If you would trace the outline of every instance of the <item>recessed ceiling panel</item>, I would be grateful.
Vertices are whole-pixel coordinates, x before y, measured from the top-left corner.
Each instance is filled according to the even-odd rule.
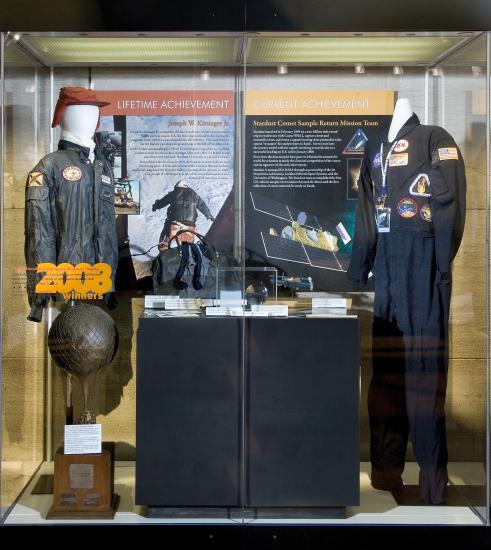
[[[78,37],[26,36],[22,38],[48,65],[81,64],[87,65],[101,63],[173,63],[190,64],[194,63],[211,64],[233,64],[236,38],[232,37]]]
[[[383,37],[379,36],[363,36],[359,37],[252,37],[247,62],[251,64],[311,64],[334,63],[338,64],[371,63],[424,64],[428,64],[464,41],[466,37],[450,36],[445,37],[437,36],[402,36]]]

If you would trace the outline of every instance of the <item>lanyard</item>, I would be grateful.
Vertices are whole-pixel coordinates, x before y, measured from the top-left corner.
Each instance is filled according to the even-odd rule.
[[[392,145],[390,149],[384,163],[383,160],[383,141],[380,147],[380,151],[381,167],[380,165],[382,176],[382,180],[381,195],[387,195],[387,172],[389,160],[392,153],[398,142],[396,139]]]

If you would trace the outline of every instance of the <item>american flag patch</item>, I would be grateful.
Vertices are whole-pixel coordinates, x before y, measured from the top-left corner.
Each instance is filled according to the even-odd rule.
[[[443,161],[446,160],[458,160],[458,151],[456,147],[451,147],[447,148],[439,148],[438,151],[439,156],[439,160]]]

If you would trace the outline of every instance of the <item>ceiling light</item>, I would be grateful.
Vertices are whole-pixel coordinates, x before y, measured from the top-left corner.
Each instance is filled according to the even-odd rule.
[[[393,69],[393,74],[396,75],[403,75],[404,71],[402,66],[394,66]]]
[[[285,65],[279,65],[277,68],[277,73],[280,75],[284,75],[288,73],[288,67]]]
[[[364,74],[365,72],[365,66],[362,64],[356,64],[355,67],[355,73],[358,74]]]
[[[208,70],[201,70],[200,75],[200,79],[203,80],[210,80],[210,71]]]
[[[143,61],[147,64],[154,63],[179,63],[206,66],[213,64],[229,64],[234,62],[237,38],[228,36],[224,37],[141,37],[137,36],[127,37],[98,37],[34,36],[26,37],[22,36],[22,40],[35,51],[39,51],[46,64],[51,65],[76,64],[93,65],[103,63],[134,63]],[[48,48],[43,56],[43,48]]]
[[[442,76],[442,74],[443,74],[441,69],[436,67],[431,68],[431,72],[430,70],[432,76],[437,77]]]
[[[364,64],[368,66],[375,64],[399,65],[406,66],[417,64],[430,64],[432,60],[441,56],[451,48],[460,44],[464,41],[465,37],[447,36],[335,36],[312,36],[307,39],[302,36],[261,36],[252,38],[246,61],[252,64],[272,64],[276,66],[286,64],[290,67],[297,63],[312,63],[324,65],[331,63],[353,66],[357,64]]]
[[[21,37],[22,36],[18,33],[17,33],[13,35],[13,39],[16,41],[19,41]]]

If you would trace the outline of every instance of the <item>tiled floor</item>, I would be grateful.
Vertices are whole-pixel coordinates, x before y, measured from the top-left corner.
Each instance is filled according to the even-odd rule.
[[[360,481],[361,493],[360,506],[348,508],[346,519],[264,519],[246,520],[247,523],[262,524],[389,524],[404,525],[413,524],[436,525],[479,525],[483,523],[470,506],[399,506],[390,493],[376,490],[371,487],[368,475],[369,467],[368,463],[362,463]],[[91,520],[91,523],[113,523],[126,524],[149,523],[186,524],[194,523],[203,524],[241,524],[239,520],[198,518],[188,519],[150,519],[145,517],[145,508],[134,504],[134,462],[118,462],[115,469],[115,490],[121,497],[119,508],[114,520]],[[29,485],[6,519],[5,524],[38,524],[83,523],[89,520],[69,521],[63,520],[49,521],[44,519],[52,503],[52,495],[32,495],[31,492],[40,474],[52,473],[52,464],[44,464]],[[448,465],[452,484],[462,488],[477,488],[484,483],[483,465],[475,463],[455,463]],[[404,482],[409,485],[417,485],[418,469],[414,463],[406,464]]]

